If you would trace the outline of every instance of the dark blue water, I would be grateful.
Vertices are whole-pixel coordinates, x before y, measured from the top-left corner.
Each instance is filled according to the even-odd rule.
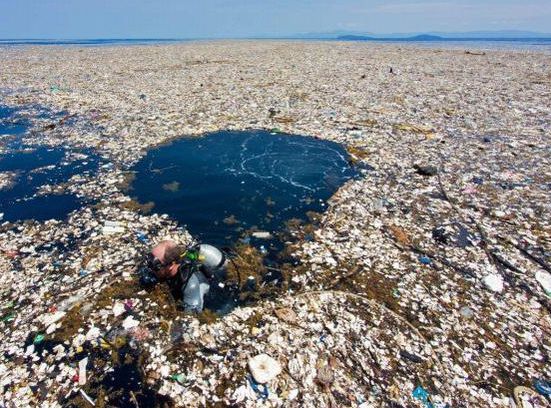
[[[350,38],[310,38],[306,39],[300,38],[285,38],[285,40],[296,41],[367,41],[383,43],[419,45],[425,47],[450,48],[501,49],[542,50],[551,51],[551,38],[479,38],[425,38],[420,37],[404,38],[372,38],[365,40]],[[167,44],[194,41],[200,41],[200,39],[79,39],[0,39],[0,46],[37,46],[47,45],[97,47],[105,46],[146,45]],[[264,41],[270,38],[259,38]],[[273,38],[273,40],[281,40],[281,38]]]
[[[372,40],[376,43],[390,44],[428,48],[445,49],[463,49],[467,50],[471,49],[482,50],[514,50],[551,52],[551,39],[547,38],[519,39],[513,39],[505,38],[503,39],[453,39],[431,40],[421,41],[412,39],[412,40],[397,39],[393,40]]]
[[[0,106],[0,138],[3,135],[14,135],[23,134],[26,130],[29,125],[29,121],[24,118],[20,117],[16,117],[16,112],[14,108]]]
[[[150,151],[135,167],[136,177],[132,190],[139,202],[155,202],[154,212],[168,214],[187,226],[191,233],[203,242],[219,246],[230,246],[239,240],[272,243],[273,241],[253,237],[253,230],[265,231],[274,234],[279,231],[287,220],[294,218],[306,219],[307,211],[321,212],[325,209],[327,200],[348,180],[357,176],[357,169],[350,166],[347,151],[339,144],[309,137],[274,134],[264,131],[222,132],[210,134],[199,138],[183,138]]]
[[[0,173],[10,172],[11,186],[0,189],[0,221],[17,221],[31,219],[41,221],[51,219],[64,219],[68,213],[82,206],[82,201],[76,196],[69,194],[61,194],[37,195],[38,190],[46,184],[55,185],[66,182],[75,174],[84,174],[96,171],[100,163],[100,159],[89,151],[71,151],[62,147],[27,146],[24,141],[25,132],[29,129],[30,123],[23,111],[0,106]],[[40,115],[47,115],[43,111]]]
[[[52,45],[89,46],[124,45],[136,45],[159,44],[164,44],[188,41],[189,40],[177,39],[0,39],[0,46],[5,45],[5,46],[40,45]]]

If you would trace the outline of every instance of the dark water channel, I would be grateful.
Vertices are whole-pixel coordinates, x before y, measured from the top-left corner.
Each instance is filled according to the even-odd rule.
[[[135,167],[137,173],[132,192],[141,203],[153,202],[155,212],[168,214],[187,226],[190,232],[202,242],[222,247],[231,246],[239,241],[252,244],[266,251],[279,247],[275,234],[283,228],[285,222],[294,218],[305,219],[308,211],[322,212],[326,207],[326,202],[340,186],[358,174],[356,169],[349,164],[349,157],[345,149],[339,144],[310,137],[273,134],[265,131],[225,132],[212,133],[200,138],[183,138],[150,151]]]
[[[9,183],[0,190],[0,221],[17,221],[31,219],[42,221],[50,219],[63,219],[72,211],[79,208],[82,204],[81,199],[71,194],[52,194],[42,195],[37,193],[43,185],[57,185],[67,182],[73,175],[84,174],[97,170],[101,160],[90,151],[80,150],[72,150],[62,147],[33,146],[25,144],[25,134],[29,130],[31,123],[22,110],[0,106],[0,173],[9,179]],[[42,118],[48,118],[54,121],[60,118],[44,110],[32,113]]]

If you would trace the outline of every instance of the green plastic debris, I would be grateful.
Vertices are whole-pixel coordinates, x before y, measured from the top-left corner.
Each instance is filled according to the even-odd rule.
[[[184,374],[173,374],[170,378],[175,381],[181,384],[183,384],[185,382],[186,378]]]
[[[54,93],[60,92],[60,88],[56,85],[52,85],[50,88],[50,90],[53,94]]]
[[[282,130],[277,128],[274,128],[269,131],[274,134],[279,134],[284,132]]]
[[[3,316],[1,320],[4,322],[9,322],[14,320],[16,315],[14,314],[16,313],[12,312],[8,314],[4,316]]]
[[[45,337],[43,334],[37,334],[34,339],[33,342],[33,344],[39,344],[44,341]]]

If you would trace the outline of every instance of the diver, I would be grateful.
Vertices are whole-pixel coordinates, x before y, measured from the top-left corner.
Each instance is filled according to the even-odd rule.
[[[184,310],[190,312],[202,312],[204,305],[204,298],[209,292],[213,283],[221,281],[225,276],[226,257],[224,253],[212,245],[202,244],[189,247],[179,245],[172,241],[163,241],[152,249],[140,271],[142,285],[149,286],[161,281],[166,281],[183,303]]]

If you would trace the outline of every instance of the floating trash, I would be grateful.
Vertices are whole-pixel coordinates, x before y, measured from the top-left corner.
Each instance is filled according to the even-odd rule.
[[[483,282],[486,287],[490,290],[494,292],[500,293],[502,292],[504,288],[504,284],[502,276],[498,274],[488,274],[483,278]]]
[[[269,356],[265,354],[260,354],[248,360],[248,365],[252,375],[255,381],[260,384],[264,384],[270,381],[276,377],[281,373],[282,369],[280,363]]]
[[[544,401],[532,379],[548,378],[549,335],[545,331],[551,305],[536,272],[549,272],[549,184],[548,54],[487,51],[483,58],[459,51],[385,45],[225,41],[165,47],[131,47],[112,51],[71,47],[2,47],[1,103],[21,104],[33,100],[77,114],[74,125],[63,126],[31,108],[0,135],[0,154],[20,150],[17,126],[28,120],[37,125],[24,137],[27,147],[69,145],[91,146],[110,161],[89,177],[75,174],[67,191],[98,202],[74,212],[67,222],[0,223],[0,267],[3,285],[2,307],[2,405],[14,402],[20,406],[87,406],[91,404],[122,407],[221,405],[255,406],[264,393],[272,406],[423,406],[421,399],[413,400],[412,391],[421,383],[434,406],[509,406],[514,385],[525,384],[523,402]],[[138,261],[147,249],[167,237],[187,246],[192,240],[182,223],[156,209],[150,214],[137,213],[132,190],[123,190],[131,169],[149,149],[183,135],[225,128],[240,129],[256,126],[282,132],[311,134],[354,147],[357,161],[374,166],[367,177],[350,180],[333,195],[319,225],[298,225],[287,256],[301,259],[302,265],[285,262],[283,295],[239,307],[213,322],[212,314],[182,315],[162,284],[145,290],[134,279]],[[278,227],[252,225],[237,212],[228,212],[210,223],[232,233],[224,242],[234,242],[234,237],[272,252],[272,242],[251,235],[265,230],[278,238]],[[282,363],[282,373],[265,388],[248,373],[247,358],[265,352]],[[168,176],[156,188],[171,198],[185,193],[190,185]],[[499,273],[508,286],[499,294],[485,288],[481,280],[489,273]],[[37,176],[31,170],[1,172],[10,189],[24,184],[23,173]],[[262,290],[269,286],[261,275],[243,270],[240,281]],[[78,362],[88,356],[86,386],[78,391]],[[123,223],[125,232],[102,235],[105,220]],[[266,197],[261,219],[267,225],[268,209],[281,205],[275,197]],[[41,318],[57,309],[68,315],[48,326]],[[121,324],[129,314],[139,325],[126,331]],[[413,164],[437,166],[437,174],[421,169],[416,173]],[[391,225],[399,225],[405,234],[387,234]],[[418,254],[430,256],[432,265],[422,266]],[[185,374],[185,385],[170,378],[172,374]],[[114,303],[122,303],[123,314],[114,317]],[[32,344],[37,333],[46,333],[42,343]],[[459,310],[467,304],[475,314],[471,317]],[[45,185],[32,193],[51,195]],[[151,167],[159,174],[170,172],[160,165]],[[252,188],[246,181],[240,180],[236,188]],[[296,317],[274,310],[293,309]],[[425,363],[414,363],[412,356],[421,357]],[[132,299],[131,312],[123,305]],[[59,73],[60,54],[65,64]],[[303,203],[317,204],[310,196]]]

